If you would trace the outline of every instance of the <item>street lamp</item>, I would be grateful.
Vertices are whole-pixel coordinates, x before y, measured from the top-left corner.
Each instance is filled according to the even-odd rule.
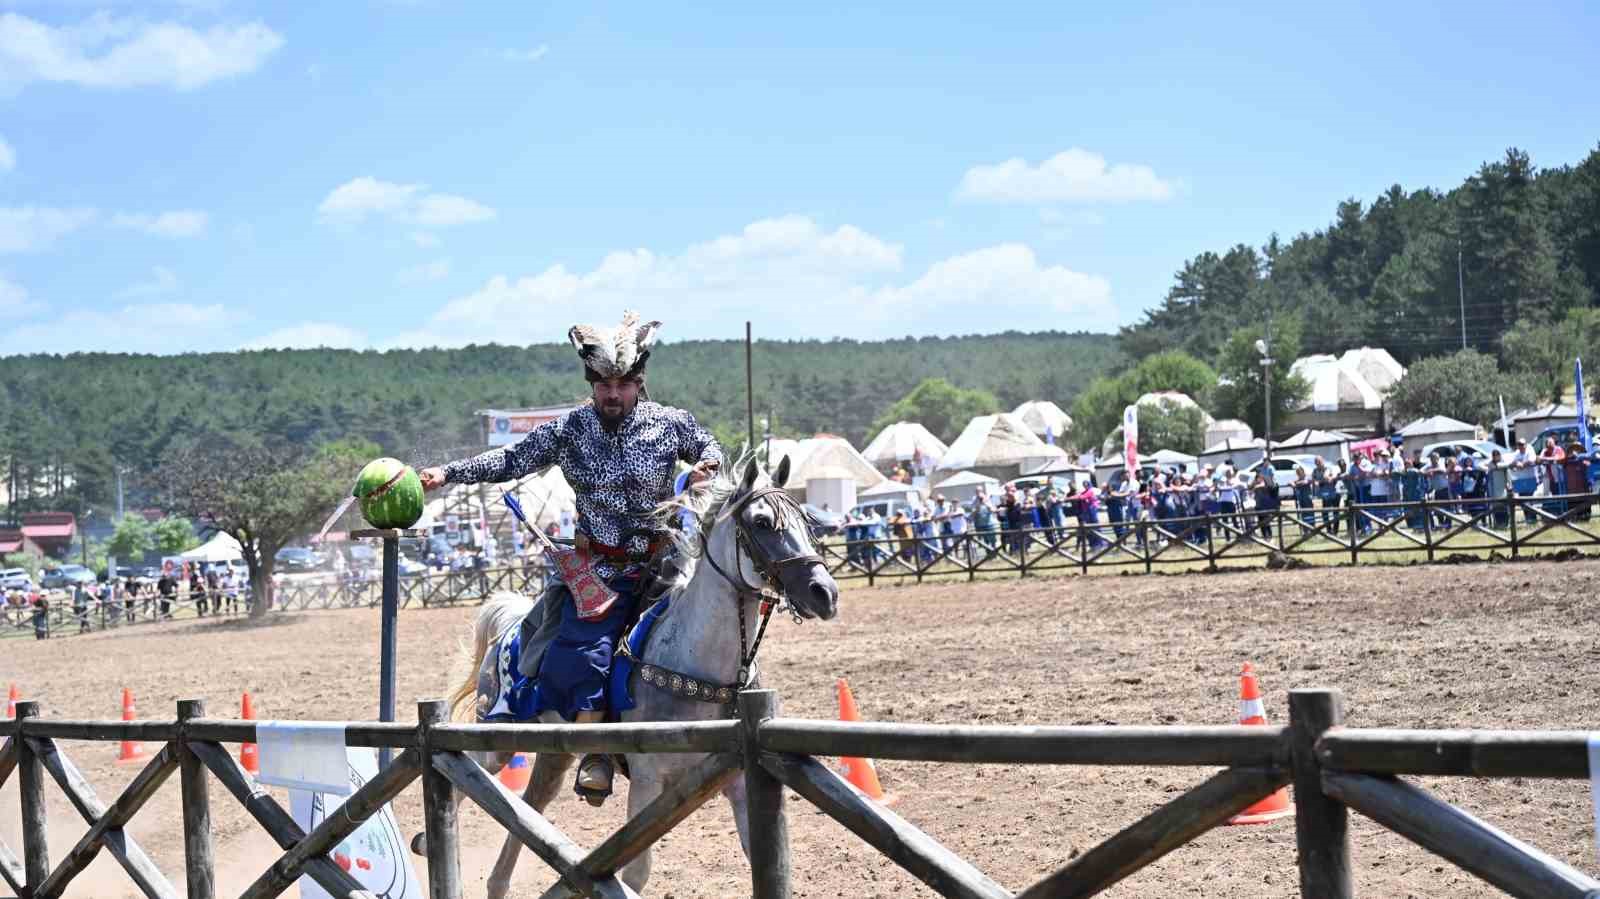
[[[1270,464],[1271,454],[1272,407],[1271,402],[1271,366],[1274,362],[1269,353],[1269,347],[1267,341],[1263,339],[1256,339],[1255,347],[1261,356],[1260,363],[1262,367],[1265,392],[1264,401],[1265,423],[1265,441],[1264,454]]]

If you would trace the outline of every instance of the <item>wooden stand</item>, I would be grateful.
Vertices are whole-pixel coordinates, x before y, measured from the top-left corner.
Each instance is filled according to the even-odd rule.
[[[363,529],[350,531],[351,540],[382,539],[382,578],[381,585],[382,601],[381,612],[379,721],[394,722],[396,711],[396,654],[397,640],[399,539],[422,537],[425,532],[418,530],[386,529]],[[385,747],[379,751],[379,769],[387,768],[392,758],[392,749]]]

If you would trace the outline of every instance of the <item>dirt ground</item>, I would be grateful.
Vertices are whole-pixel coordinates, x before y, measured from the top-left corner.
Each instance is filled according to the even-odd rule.
[[[835,677],[847,677],[866,717],[891,721],[988,724],[1223,724],[1235,721],[1239,664],[1255,662],[1273,721],[1285,720],[1287,689],[1325,686],[1343,689],[1352,726],[1600,729],[1593,625],[1600,610],[1600,561],[1584,561],[1025,581],[846,590],[838,619],[828,623],[776,621],[762,655],[787,715],[832,718]],[[40,643],[7,641],[0,656],[0,681],[16,681],[54,717],[115,718],[120,686],[134,689],[142,716],[171,717],[179,698],[204,698],[214,715],[236,713],[241,690],[252,691],[262,718],[370,719],[377,695],[377,616],[370,610],[286,614],[257,627],[243,622],[200,622]],[[885,762],[878,769],[901,814],[1012,890],[1021,889],[1210,774],[1211,769],[970,766]],[[1298,894],[1292,822],[1219,829],[1178,850],[1110,891],[1116,896],[1292,896]],[[1596,870],[1589,784],[1570,781],[1422,779],[1424,786],[1582,870]],[[933,896],[838,825],[790,793],[795,895],[805,897]],[[749,895],[748,874],[725,802],[717,798],[659,843],[649,895],[683,898]],[[1493,889],[1355,814],[1353,860],[1358,893],[1368,896],[1492,895]],[[455,645],[466,635],[472,608],[405,611],[400,619],[401,717],[414,720],[414,699],[443,695]],[[212,789],[221,894],[236,894],[275,859],[275,848],[217,784]],[[175,776],[129,828],[176,882],[183,874]],[[621,800],[595,811],[564,793],[549,816],[580,844],[591,847],[622,822]],[[464,863],[471,895],[478,896],[501,833],[480,810],[463,812]],[[134,773],[113,765],[114,745],[74,743],[65,748],[108,802]],[[135,896],[119,868],[103,854],[67,895],[93,897]],[[51,784],[52,856],[58,860],[84,828]],[[20,852],[15,783],[0,791],[0,837]],[[554,877],[526,852],[514,896],[538,896]],[[414,784],[395,805],[408,833],[420,823],[420,787]]]

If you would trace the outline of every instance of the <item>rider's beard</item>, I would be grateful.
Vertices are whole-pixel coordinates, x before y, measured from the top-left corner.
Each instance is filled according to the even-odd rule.
[[[608,429],[614,429],[619,426],[632,410],[632,406],[619,399],[611,399],[602,403],[598,403],[596,409],[602,425]]]

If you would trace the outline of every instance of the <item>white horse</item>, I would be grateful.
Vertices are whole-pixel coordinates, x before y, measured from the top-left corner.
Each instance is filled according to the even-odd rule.
[[[800,617],[830,619],[837,613],[838,587],[819,558],[803,512],[781,489],[790,467],[785,457],[769,482],[753,459],[747,463],[739,484],[722,477],[660,507],[657,515],[664,522],[686,509],[697,517],[700,526],[690,533],[671,531],[681,562],[668,607],[651,632],[628,684],[636,706],[620,714],[622,722],[714,720],[725,716],[725,706],[682,696],[640,678],[645,665],[684,675],[703,685],[735,685],[744,658],[758,631],[761,584],[775,586]],[[469,717],[476,706],[494,702],[494,685],[481,674],[494,671],[501,641],[509,638],[535,603],[517,594],[499,594],[481,609],[475,623],[471,660],[479,663],[451,696],[453,717]],[[661,793],[665,785],[707,757],[694,754],[628,754],[628,816],[635,816]],[[523,798],[541,814],[558,793],[575,758],[570,754],[538,753]],[[523,844],[508,836],[486,885],[489,899],[504,899]],[[748,822],[743,778],[734,778],[722,792],[732,805],[742,846],[748,855]],[[621,871],[622,880],[638,892],[650,874],[651,852],[647,849]],[[493,774],[510,761],[512,753],[472,753]],[[558,714],[546,710],[540,720],[558,724]],[[412,848],[420,853],[424,847],[420,833]],[[740,615],[746,623],[741,643]]]

